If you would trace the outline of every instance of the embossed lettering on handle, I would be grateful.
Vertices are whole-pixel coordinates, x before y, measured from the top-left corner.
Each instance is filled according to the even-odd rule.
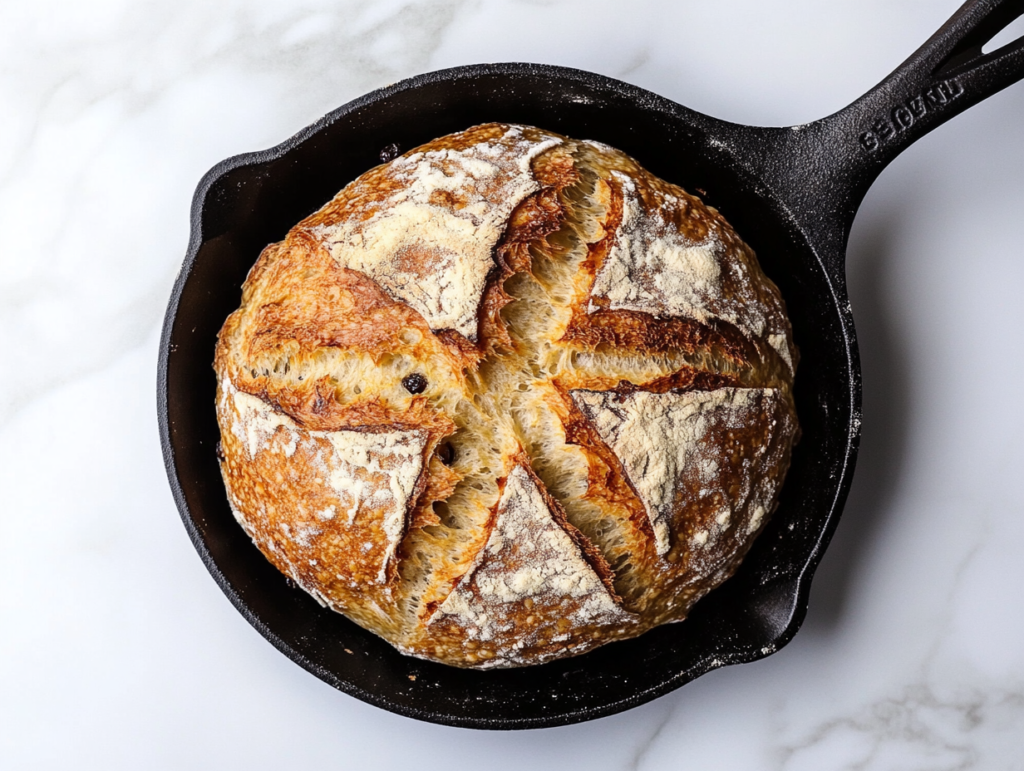
[[[896,136],[900,132],[904,131],[928,113],[939,111],[963,94],[964,90],[957,78],[950,78],[927,88],[921,93],[911,97],[895,107],[887,115],[879,116],[871,125],[869,129],[860,134],[859,139],[862,148],[869,153],[877,150],[882,144]]]

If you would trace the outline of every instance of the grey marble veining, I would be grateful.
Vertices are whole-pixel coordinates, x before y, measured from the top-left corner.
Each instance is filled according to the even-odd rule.
[[[448,729],[393,716],[332,690],[281,656],[233,610],[197,559],[171,501],[157,440],[154,387],[159,324],[186,245],[191,194],[203,173],[225,156],[274,145],[335,107],[368,90],[427,70],[480,61],[538,61],[587,69],[624,79],[719,117],[758,124],[803,123],[842,107],[896,66],[956,8],[951,1],[607,2],[562,1],[250,2],[57,1],[0,5],[0,383],[0,766],[7,768],[276,768],[855,769],[1024,769],[1024,520],[1024,403],[1021,399],[1024,245],[1024,85],[1009,89],[925,138],[889,168],[866,199],[850,241],[849,279],[864,365],[864,434],[858,472],[844,519],[816,580],[806,626],[790,646],[763,661],[713,673],[662,699],[608,719],[563,728],[507,734]]]

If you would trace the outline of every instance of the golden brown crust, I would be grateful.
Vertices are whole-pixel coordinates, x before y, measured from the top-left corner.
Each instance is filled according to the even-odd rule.
[[[693,602],[733,573],[774,506],[798,429],[791,395],[796,352],[779,292],[761,272],[752,253],[717,212],[610,148],[526,127],[490,124],[435,140],[363,175],[260,255],[243,287],[242,306],[225,321],[216,352],[222,473],[236,517],[268,559],[314,596],[411,654],[465,667],[519,666],[571,655],[685,616]]]
[[[640,557],[641,588],[627,587],[630,608],[643,614],[653,625],[678,617],[678,604],[689,602],[688,597],[705,593],[708,583],[716,585],[732,574],[767,519],[774,502],[774,481],[786,470],[795,420],[788,403],[767,390],[726,388],[707,391],[692,391],[685,393],[703,398],[725,393],[753,394],[739,409],[716,407],[699,416],[686,462],[672,481],[673,503],[667,525],[673,537],[666,553],[656,554],[657,539],[652,532],[645,492],[635,484],[644,482],[634,472],[643,464],[661,462],[658,445],[646,447],[643,461],[624,464],[619,457],[629,458],[629,437],[615,436],[614,429],[604,436],[592,417],[576,416],[573,439],[587,449],[593,468],[604,469],[604,479],[590,488],[594,497],[605,495],[630,509],[631,535],[644,544],[645,549],[631,549],[632,561]],[[626,406],[631,398],[656,392],[638,391],[602,393],[606,404]],[[676,441],[686,445],[687,438],[679,434]],[[672,392],[659,394],[671,400]]]
[[[229,381],[221,385],[218,401],[218,418],[222,426],[222,471],[235,515],[272,564],[320,600],[364,623],[388,623],[383,617],[393,611],[394,602],[388,587],[395,575],[382,522],[388,514],[386,502],[365,502],[354,512],[352,498],[341,493],[324,478],[333,454],[330,437],[306,430],[283,415],[272,421],[280,425],[269,433],[253,425],[260,416],[245,414]],[[386,486],[386,468],[359,474],[362,482]],[[249,446],[255,432],[258,451]],[[425,479],[417,480],[417,487],[425,486]]]

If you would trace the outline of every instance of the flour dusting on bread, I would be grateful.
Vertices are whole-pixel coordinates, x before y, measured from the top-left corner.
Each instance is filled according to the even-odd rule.
[[[767,342],[793,370],[793,364],[787,335],[777,328],[778,315],[757,292],[758,277],[751,275],[746,256],[731,243],[733,237],[714,219],[708,219],[702,237],[696,239],[680,230],[678,222],[692,205],[686,198],[657,190],[647,194],[656,204],[645,203],[638,192],[636,180],[620,171],[613,171],[612,176],[622,195],[623,214],[608,254],[596,272],[588,309],[592,313],[602,307],[643,312],[662,317],[686,317],[708,324],[721,320],[734,326],[750,339],[762,338],[768,331]]]
[[[321,436],[329,441],[333,449],[333,456],[325,462],[329,483],[338,494],[351,500],[348,516],[349,522],[353,521],[360,507],[367,502],[384,507],[386,512],[382,525],[387,545],[378,578],[382,582],[386,580],[386,567],[392,559],[404,533],[408,508],[424,465],[423,453],[427,438],[426,431],[389,431],[381,432],[343,431],[312,432],[313,437]],[[387,488],[367,481],[378,474],[386,478],[388,482]]]
[[[401,184],[368,219],[354,218],[315,230],[342,266],[365,273],[379,283],[394,299],[402,300],[421,313],[433,330],[452,329],[475,342],[477,338],[477,315],[488,275],[495,267],[494,250],[516,205],[539,188],[530,166],[534,158],[562,141],[555,137],[530,142],[518,126],[511,126],[499,140],[459,150],[448,149],[413,153],[394,160],[389,167],[389,174]]]
[[[594,278],[592,297],[608,299],[610,309],[626,309],[666,316],[685,316],[706,323],[713,317],[710,306],[721,300],[722,292],[720,257],[724,247],[711,230],[702,241],[692,241],[681,235],[659,211],[646,212],[640,201],[634,180],[616,170],[613,175],[623,194],[623,214],[610,251]],[[759,334],[764,323],[753,310],[751,334]],[[667,199],[665,206],[679,205],[679,201]],[[592,312],[598,308],[591,298],[588,310]]]
[[[228,381],[224,381],[222,388],[223,398],[231,398],[239,419],[232,422],[231,429],[243,443],[250,460],[254,459],[257,453],[267,448],[270,438],[274,436],[279,428],[284,428],[288,438],[283,450],[287,458],[292,456],[298,443],[297,427],[294,421],[286,415],[274,409],[264,401],[247,393],[239,391]]]
[[[779,396],[771,389],[722,388],[717,390],[658,394],[641,391],[624,394],[578,390],[570,392],[573,400],[620,459],[632,484],[642,500],[655,535],[658,555],[665,555],[670,549],[674,513],[696,501],[687,501],[683,484],[685,472],[695,471],[704,483],[697,495],[708,495],[719,470],[717,445],[709,440],[710,430],[716,426],[755,422],[761,409],[770,409]],[[734,502],[728,496],[719,515],[727,522]],[[708,537],[707,531],[697,531],[697,544],[704,545]]]
[[[387,569],[404,535],[407,513],[423,469],[427,432],[419,430],[364,431],[360,430],[310,431],[302,428],[292,419],[258,397],[239,391],[227,380],[222,383],[222,404],[229,397],[234,408],[234,418],[230,423],[231,432],[241,440],[250,460],[254,460],[259,453],[276,450],[288,458],[293,457],[300,444],[304,444],[314,457],[320,473],[317,478],[337,495],[337,502],[319,510],[318,517],[327,520],[333,519],[340,510],[347,524],[352,525],[361,511],[373,511],[380,519],[380,527],[385,544],[377,578],[381,582],[385,582]],[[294,537],[304,546],[309,546],[309,528],[296,530]],[[290,537],[291,527],[284,525]]]

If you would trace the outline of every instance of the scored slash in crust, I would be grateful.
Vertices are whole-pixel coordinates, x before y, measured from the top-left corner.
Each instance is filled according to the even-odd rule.
[[[542,662],[577,647],[590,647],[590,637],[599,629],[610,626],[631,626],[634,620],[622,607],[608,581],[610,570],[598,552],[584,553],[578,532],[567,523],[557,503],[543,494],[541,482],[526,465],[518,464],[511,470],[498,504],[495,520],[483,549],[449,595],[427,619],[430,637],[445,637],[448,645],[456,644],[468,649],[482,668]]]

